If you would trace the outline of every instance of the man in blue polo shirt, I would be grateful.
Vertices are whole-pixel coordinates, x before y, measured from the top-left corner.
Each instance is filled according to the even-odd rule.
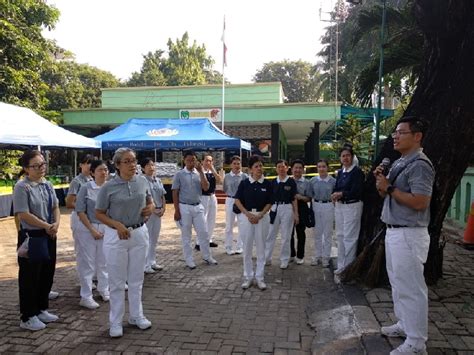
[[[381,219],[387,226],[385,242],[387,272],[391,284],[395,315],[398,319],[398,323],[380,328],[383,335],[390,337],[406,337],[405,342],[389,354],[427,354],[425,343],[428,337],[428,292],[423,273],[429,249],[430,239],[427,228],[430,220],[430,213],[429,209],[435,173],[432,164],[422,150],[421,145],[425,130],[425,124],[416,117],[406,117],[399,120],[395,131],[392,135],[394,142],[394,149],[401,153],[401,158],[395,161],[387,176],[383,176],[383,167],[379,166],[374,172],[376,179],[376,185],[380,195],[384,198],[384,202]]]

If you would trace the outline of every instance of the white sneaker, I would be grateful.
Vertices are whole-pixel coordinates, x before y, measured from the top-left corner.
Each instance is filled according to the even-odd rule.
[[[209,265],[216,265],[219,263],[211,256],[210,255],[208,259],[202,259]]]
[[[134,325],[138,327],[139,329],[144,330],[149,328],[153,325],[152,324],[149,320],[144,317],[139,317],[141,318],[129,318],[129,320],[128,321],[130,325]]]
[[[266,289],[267,287],[266,283],[262,280],[258,280],[260,281],[257,281],[257,286],[261,291],[262,289],[262,291]]]
[[[161,264],[157,264],[155,263],[151,265],[151,268],[154,270],[159,271],[163,270],[163,266]]]
[[[95,309],[99,308],[100,305],[91,298],[81,298],[80,302],[79,303],[80,306],[90,309]]]
[[[48,299],[51,300],[57,299],[59,297],[59,293],[55,291],[50,291],[48,295]]]
[[[33,331],[37,331],[46,328],[46,324],[45,324],[36,316],[32,316],[34,317],[30,317],[26,322],[20,322],[20,328],[27,329]]]
[[[147,274],[151,274],[155,273],[155,270],[150,266],[149,266],[145,268],[144,272]]]
[[[99,292],[99,293],[101,297],[104,302],[108,302],[110,299],[110,292],[108,291],[102,291],[104,292]]]
[[[311,265],[312,266],[316,266],[320,263],[320,259],[318,258],[312,258]]]
[[[301,259],[297,258],[296,259],[296,263],[297,265],[301,265],[304,264],[304,258]]]
[[[251,286],[252,282],[253,281],[249,279],[245,279],[241,286],[243,290],[247,289]]]
[[[45,323],[48,323],[53,322],[58,320],[59,318],[58,316],[50,313],[46,310],[40,311],[40,313],[37,317],[41,322]]]
[[[405,342],[402,344],[397,348],[390,352],[390,355],[414,354],[427,355],[426,347],[424,344],[423,347],[416,347],[412,345]]]
[[[280,267],[280,269],[287,269],[288,267],[288,263],[284,262],[281,262]]]
[[[186,263],[186,266],[191,270],[195,269],[196,268],[196,264],[193,262],[189,262],[191,263]]]
[[[242,254],[243,252],[243,248],[237,248],[235,252],[237,254]]]
[[[231,249],[233,248],[228,248],[230,247],[226,248],[226,254],[229,255],[233,255],[236,253]]]
[[[329,267],[329,260],[324,258],[322,261],[322,267],[326,268]]]
[[[123,335],[123,327],[120,325],[113,325],[115,326],[111,326],[109,332],[110,337],[115,338],[122,337]]]
[[[387,326],[381,327],[381,333],[386,336],[389,337],[405,337],[406,339],[406,333],[397,323],[390,326]]]

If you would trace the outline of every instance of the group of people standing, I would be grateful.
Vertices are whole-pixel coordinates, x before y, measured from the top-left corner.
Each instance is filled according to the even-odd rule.
[[[277,178],[271,181],[264,177],[261,156],[250,156],[247,174],[242,171],[240,156],[231,158],[231,171],[222,179],[214,168],[211,155],[205,155],[202,166],[193,151],[184,152],[182,169],[173,177],[172,190],[175,222],[180,230],[185,264],[190,269],[195,269],[192,242],[192,227],[197,232],[196,246],[206,264],[215,265],[219,262],[212,256],[212,248],[218,245],[212,241],[217,209],[216,184],[222,184],[226,195],[225,253],[229,255],[243,254],[243,289],[250,288],[254,280],[261,291],[267,288],[264,278],[265,265],[271,265],[277,234],[281,235],[280,268],[286,270],[293,259],[298,265],[304,264],[306,229],[313,226],[314,249],[311,265],[329,266],[334,222],[338,244],[336,278],[355,259],[363,206],[362,193],[364,175],[350,146],[344,146],[340,152],[341,167],[335,178],[328,174],[328,161],[320,160],[317,165],[319,175],[307,181],[303,176],[305,165],[302,160],[295,160],[289,165],[284,159],[276,162]],[[110,302],[109,324],[111,337],[123,336],[122,320],[125,314],[125,292],[128,288],[129,323],[141,329],[150,328],[152,324],[144,315],[142,304],[143,273],[152,273],[163,268],[156,260],[156,247],[161,227],[161,219],[166,209],[165,190],[155,171],[155,162],[149,157],[139,163],[144,174],[137,174],[137,160],[134,150],[120,147],[112,157],[117,174],[110,179],[107,163],[87,155],[81,164],[81,173],[71,183],[66,203],[73,211],[71,219],[80,285],[81,306],[92,309],[100,306],[93,298],[93,277],[97,278],[97,289],[103,301]],[[426,227],[429,220],[428,208],[434,174],[431,162],[419,151],[424,130],[415,122],[402,120],[394,134],[395,146],[403,155],[386,178],[381,168],[376,168],[377,188],[385,200],[382,218],[387,225],[387,267],[393,292],[396,316],[401,320],[391,327],[384,327],[381,332],[388,336],[408,336],[403,349],[425,349],[427,315],[427,292],[423,277],[423,265],[429,243]],[[56,240],[60,219],[58,203],[53,187],[45,178],[46,162],[39,151],[26,151],[19,161],[26,176],[14,188],[14,210],[20,221],[18,249],[27,248],[29,253],[18,255],[21,327],[30,330],[44,329],[47,323],[56,321],[58,317],[48,311],[48,297],[53,281],[56,258]],[[236,239],[233,230],[236,219],[239,227]],[[407,234],[417,235],[413,242],[408,239]],[[253,263],[254,244],[256,251],[256,267]],[[405,271],[411,275],[405,283]],[[415,291],[408,290],[414,285],[418,285]]]

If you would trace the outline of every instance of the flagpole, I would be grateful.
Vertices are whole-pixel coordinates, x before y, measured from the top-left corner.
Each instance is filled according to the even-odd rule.
[[[223,46],[223,50],[222,71],[222,99],[221,120],[221,129],[224,133],[225,117],[225,74],[226,58],[226,54],[225,33],[225,16],[224,14],[223,31],[222,38]]]

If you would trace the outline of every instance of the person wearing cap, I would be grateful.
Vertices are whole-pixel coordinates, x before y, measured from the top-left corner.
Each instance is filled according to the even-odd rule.
[[[76,238],[77,243],[80,247],[77,250],[77,269],[81,286],[80,291],[81,299],[79,305],[86,308],[95,309],[100,305],[93,299],[92,286],[92,277],[97,274],[97,289],[103,301],[108,302],[110,297],[108,281],[108,277],[103,249],[103,241],[105,225],[98,220],[95,215],[95,207],[98,193],[100,189],[106,182],[108,175],[108,169],[106,164],[101,160],[93,160],[90,165],[90,169],[93,180],[88,182],[81,187],[77,195],[75,206],[75,210],[79,219],[87,229],[87,233],[81,229],[77,231]]]
[[[103,245],[109,278],[110,296],[110,307],[109,318],[110,328],[109,333],[111,337],[121,337],[123,333],[122,321],[125,311],[125,286],[128,281],[129,318],[128,323],[142,329],[147,329],[151,327],[151,322],[144,316],[142,304],[142,291],[147,250],[149,241],[148,233],[145,221],[154,211],[155,207],[146,178],[136,174],[137,159],[134,151],[128,148],[118,148],[112,158],[117,171],[117,176],[110,180],[100,189],[96,202],[96,214],[97,220],[106,225]]]
[[[265,239],[268,233],[269,225],[269,218],[268,211],[270,210],[272,202],[272,187],[270,182],[264,178],[262,159],[260,156],[254,155],[249,158],[249,170],[250,174],[249,178],[241,181],[235,195],[235,204],[241,212],[238,217],[239,223],[239,228],[243,243],[243,282],[241,286],[244,289],[248,289],[252,284],[254,277],[256,280],[257,286],[260,290],[264,290],[268,287],[264,281],[265,253]],[[256,267],[254,272],[252,257],[254,243],[256,247]]]
[[[291,164],[292,177],[296,183],[297,189],[297,193],[295,196],[298,207],[299,219],[299,223],[294,225],[291,236],[290,245],[291,249],[290,262],[296,257],[296,264],[300,265],[304,264],[306,233],[306,224],[308,214],[313,213],[308,206],[308,204],[311,200],[309,193],[309,180],[306,180],[303,175],[305,168],[304,160],[296,159]],[[294,237],[296,231],[297,244],[295,249],[295,239]]]
[[[149,235],[149,244],[145,269],[145,273],[153,273],[157,270],[162,270],[163,266],[156,262],[156,248],[160,234],[162,219],[166,209],[166,201],[165,197],[166,191],[159,177],[156,176],[156,166],[154,160],[148,157],[141,160],[140,165],[143,171],[143,176],[147,179],[155,207],[155,209],[146,223]]]
[[[336,234],[338,242],[338,251],[337,268],[334,273],[336,283],[340,282],[339,275],[355,258],[357,250],[357,243],[359,236],[363,206],[362,197],[363,184],[365,177],[361,169],[353,164],[353,159],[354,153],[351,147],[345,146],[340,150],[340,159],[342,167],[337,173],[336,181],[334,191],[331,195],[331,199],[335,204],[335,222]]]
[[[60,220],[59,203],[51,183],[44,178],[48,167],[40,151],[32,150],[24,153],[19,160],[25,178],[15,185],[13,195],[13,204],[14,212],[20,222],[20,229],[18,233],[18,248],[22,247],[25,242],[28,246],[28,251],[26,255],[18,255],[19,272],[18,277],[20,311],[21,315],[20,328],[37,331],[45,328],[47,323],[57,321],[59,317],[49,312],[49,300],[48,296],[52,286],[55,272],[57,236]],[[28,242],[28,238],[44,241],[47,255],[34,261],[30,254],[32,245]]]
[[[203,156],[203,171],[209,183],[209,188],[206,190],[202,190],[202,194],[200,198],[202,204],[204,208],[204,218],[206,222],[207,229],[209,236],[209,247],[216,247],[219,245],[213,241],[213,235],[215,227],[217,211],[217,199],[215,193],[216,188],[216,184],[222,184],[222,179],[216,170],[213,164],[213,158],[211,154],[207,154]],[[196,242],[196,249],[199,250],[199,239]]]
[[[196,268],[192,253],[191,239],[192,235],[192,227],[194,226],[200,246],[200,250],[204,261],[210,265],[216,265],[217,261],[212,256],[209,244],[209,236],[204,215],[204,208],[200,199],[203,190],[206,191],[209,189],[209,183],[201,165],[197,160],[195,153],[192,151],[185,151],[183,157],[185,166],[174,175],[172,186],[172,194],[175,211],[174,218],[181,232],[183,253],[186,266],[191,270]]]
[[[225,248],[227,255],[240,254],[243,252],[243,245],[240,228],[238,230],[235,250],[233,247],[234,235],[234,226],[237,216],[233,209],[233,208],[238,187],[241,181],[247,179],[249,176],[241,171],[241,159],[238,155],[231,158],[231,171],[224,176],[223,189],[227,196],[225,202],[225,214],[226,218],[225,231]]]
[[[423,153],[421,146],[426,130],[426,124],[413,115],[399,120],[395,131],[392,135],[394,149],[401,153],[401,158],[394,162],[386,178],[383,173],[384,169],[383,164],[375,169],[376,185],[379,193],[384,199],[381,220],[387,225],[385,240],[386,267],[392,290],[395,317],[399,320],[395,324],[382,327],[380,332],[385,336],[407,338],[404,342],[389,354],[427,354],[425,344],[428,338],[428,290],[424,276],[424,264],[427,259],[430,243],[428,228],[430,220],[430,204],[435,176],[435,172],[432,164],[428,157]]]
[[[272,204],[271,211],[276,215],[272,224],[271,221],[270,229],[266,238],[265,249],[265,253],[266,265],[271,265],[273,250],[279,230],[281,235],[280,269],[287,269],[289,263],[291,251],[290,245],[291,235],[294,224],[299,224],[298,207],[296,198],[297,190],[296,181],[288,176],[288,164],[285,159],[276,161],[276,168],[278,176],[271,182],[272,188]]]
[[[315,228],[313,233],[314,243],[314,256],[312,260],[311,265],[315,266],[321,263],[323,267],[328,267],[331,255],[333,231],[334,217],[335,212],[331,197],[335,187],[336,180],[328,174],[328,162],[324,159],[320,159],[317,164],[318,176],[313,177],[310,181],[310,193],[313,200],[313,209],[315,217]]]

